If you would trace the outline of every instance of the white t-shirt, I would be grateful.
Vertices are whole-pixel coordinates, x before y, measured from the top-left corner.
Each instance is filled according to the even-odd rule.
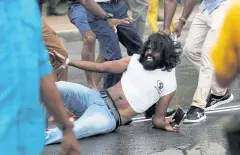
[[[158,102],[160,98],[171,93],[176,90],[177,85],[175,73],[175,68],[173,68],[170,72],[166,71],[162,71],[161,69],[158,69],[150,71],[144,69],[142,65],[139,61],[140,55],[136,54],[134,54],[131,59],[128,66],[126,71],[124,72],[121,80],[123,91],[130,105],[136,113],[141,113],[145,111],[154,104]]]

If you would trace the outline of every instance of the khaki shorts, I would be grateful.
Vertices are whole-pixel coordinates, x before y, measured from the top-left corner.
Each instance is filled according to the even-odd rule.
[[[62,64],[56,59],[54,57],[51,53],[52,52],[57,52],[62,55],[66,58],[68,57],[68,55],[67,51],[64,46],[63,43],[59,37],[53,29],[42,19],[42,28],[43,38],[46,46],[49,53],[50,61],[52,65],[53,69],[53,73],[56,81],[67,81],[68,73],[68,69],[67,67],[64,69],[59,70],[59,69]]]

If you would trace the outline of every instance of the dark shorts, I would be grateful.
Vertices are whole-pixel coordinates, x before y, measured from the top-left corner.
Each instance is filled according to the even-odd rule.
[[[69,8],[68,16],[70,20],[70,22],[76,26],[82,35],[86,32],[90,30],[91,30],[91,29],[88,23],[87,11],[86,10],[81,4],[71,4]]]

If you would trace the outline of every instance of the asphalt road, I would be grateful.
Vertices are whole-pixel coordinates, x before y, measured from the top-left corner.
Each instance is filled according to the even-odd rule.
[[[159,155],[226,155],[226,142],[224,139],[221,128],[222,120],[229,117],[237,111],[228,110],[224,112],[218,111],[208,113],[206,121],[193,125],[182,125],[180,133],[173,133],[155,129],[152,128],[151,121],[142,119],[134,122],[129,126],[124,126],[114,133],[87,138],[79,140],[79,143],[81,147],[82,155],[147,155],[145,154]],[[189,106],[197,84],[198,75],[194,68],[193,68],[183,56],[181,63],[177,68],[177,72],[178,90],[176,95],[170,106],[174,108],[180,106],[186,110]],[[80,59],[80,57],[82,42],[77,40],[70,40],[72,41],[65,40],[65,44],[71,59]],[[80,83],[86,86],[86,79],[83,71],[69,67],[69,81]],[[234,95],[236,101],[224,106],[238,105],[238,101],[240,97],[238,86],[239,81],[237,79],[231,87],[231,90]],[[58,154],[60,144],[50,145],[45,148],[44,155],[53,155]],[[188,31],[184,31],[180,40],[183,46]],[[123,55],[127,55],[124,47],[121,47]],[[148,30],[145,34],[145,38],[150,34]],[[95,50],[98,51],[98,44]]]

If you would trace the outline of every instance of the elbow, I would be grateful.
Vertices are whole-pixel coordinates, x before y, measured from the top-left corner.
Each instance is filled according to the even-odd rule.
[[[155,116],[153,116],[152,121],[153,126],[156,128],[160,129],[164,129],[165,124],[165,120],[164,119],[166,118],[158,118]]]
[[[159,128],[159,126],[155,120],[153,118],[152,123],[153,127],[155,128]]]

